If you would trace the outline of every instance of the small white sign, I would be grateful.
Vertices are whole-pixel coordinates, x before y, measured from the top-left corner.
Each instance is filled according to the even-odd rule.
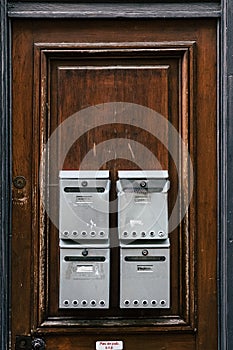
[[[97,341],[96,344],[96,350],[123,350],[123,341]]]

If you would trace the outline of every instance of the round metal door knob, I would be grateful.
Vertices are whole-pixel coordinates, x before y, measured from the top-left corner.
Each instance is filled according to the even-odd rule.
[[[13,182],[14,186],[18,189],[23,189],[26,185],[26,181],[25,177],[21,176],[18,176],[14,178]]]
[[[32,342],[32,349],[35,350],[44,350],[46,346],[45,341],[43,339],[39,338],[35,338]]]

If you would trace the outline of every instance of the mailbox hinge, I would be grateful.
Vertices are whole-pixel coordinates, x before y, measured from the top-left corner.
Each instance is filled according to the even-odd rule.
[[[36,338],[29,336],[24,335],[22,336],[16,336],[15,349],[16,350],[44,350],[46,346],[46,344],[44,340],[40,338]]]

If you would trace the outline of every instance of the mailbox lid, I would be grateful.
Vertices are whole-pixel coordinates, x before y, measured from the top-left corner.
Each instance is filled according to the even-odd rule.
[[[59,173],[59,178],[64,179],[103,179],[108,179],[109,177],[109,171],[107,170],[61,170]]]
[[[143,170],[141,171],[119,171],[118,176],[119,180],[117,182],[117,192],[138,192],[142,193],[157,192],[167,193],[170,188],[170,182],[168,179],[168,170]]]
[[[168,177],[168,171],[166,170],[140,170],[142,171],[136,170],[129,171],[125,170],[127,171],[118,171],[118,175],[119,179],[146,179],[144,178],[151,179],[167,179]]]

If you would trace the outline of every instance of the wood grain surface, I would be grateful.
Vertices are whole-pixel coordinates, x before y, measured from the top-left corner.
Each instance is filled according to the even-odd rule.
[[[217,118],[216,93],[216,20],[125,20],[13,20],[13,176],[23,175],[26,179],[26,187],[20,190],[13,187],[12,285],[12,342],[18,334],[42,334],[46,340],[48,349],[95,349],[95,341],[113,338],[124,340],[126,350],[137,349],[192,349],[213,350],[217,348],[217,177],[216,122]],[[58,310],[59,261],[58,232],[47,216],[42,205],[42,194],[39,190],[39,169],[42,150],[52,132],[71,115],[87,107],[108,102],[128,102],[135,103],[154,109],[171,122],[181,135],[188,147],[194,166],[194,194],[187,214],[177,229],[171,233],[171,308],[167,310],[120,310],[118,306],[119,278],[118,248],[112,249],[111,280],[111,307],[108,311]],[[130,145],[127,159],[119,157],[110,147],[102,155],[102,169],[110,169],[112,182],[116,180],[117,170],[138,168],[131,151],[137,152],[148,169],[168,168],[172,186],[169,196],[169,212],[173,208],[177,194],[177,170],[184,178],[184,195],[189,189],[189,179],[182,155],[177,145],[178,170],[167,149],[147,131],[123,124],[115,123],[93,129],[80,137],[71,147],[65,159],[63,169],[79,169],[86,154],[110,139],[122,138]],[[93,169],[97,166],[94,155],[84,165],[84,169]],[[135,148],[135,140],[151,152],[151,159],[141,147]],[[63,133],[57,146],[62,148],[63,142],[70,135]],[[56,190],[50,199],[57,208],[58,198]],[[111,228],[117,224],[114,213],[111,217]],[[151,119],[151,124],[146,126],[152,130],[156,127]],[[168,130],[161,130],[170,142]],[[82,120],[77,119],[77,128],[81,127]],[[113,156],[106,162],[107,155],[112,152]],[[152,154],[156,156],[158,162],[153,162]],[[113,190],[110,198],[116,198]],[[59,162],[59,151],[55,160]]]

